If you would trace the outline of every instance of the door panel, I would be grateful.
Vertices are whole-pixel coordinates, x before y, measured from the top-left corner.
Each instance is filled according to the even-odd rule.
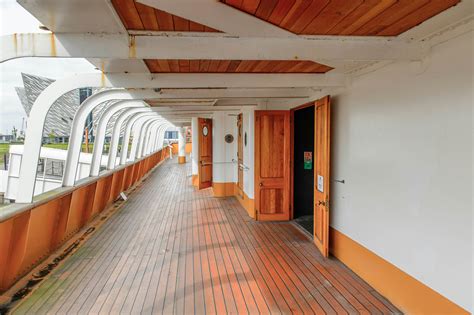
[[[208,119],[198,118],[199,134],[199,151],[198,178],[198,189],[208,188],[212,186],[212,120]]]
[[[237,190],[238,195],[242,198],[244,197],[243,194],[243,115],[239,113],[237,121],[238,133],[238,148],[237,152],[238,174],[238,181]]]
[[[261,214],[282,214],[284,198],[283,197],[283,189],[274,189],[268,188],[266,189],[262,189],[260,195],[261,199]]]
[[[278,221],[289,220],[290,216],[289,206],[290,192],[289,194],[290,174],[290,111],[255,111],[255,194],[256,198],[255,202],[257,213],[257,219],[264,221]]]
[[[326,96],[316,102],[315,115],[315,164],[314,181],[315,185],[314,192],[314,240],[316,245],[323,255],[327,257],[329,253],[329,219],[330,215],[329,211],[330,202],[329,198],[330,194],[330,97]]]

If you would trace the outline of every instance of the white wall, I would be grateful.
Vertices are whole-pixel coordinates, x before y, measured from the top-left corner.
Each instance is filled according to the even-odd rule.
[[[237,117],[227,112],[213,113],[213,182],[220,183],[233,182],[237,182],[237,170],[238,164],[232,161],[237,161]],[[231,143],[226,143],[224,138],[226,134],[232,134],[235,140]]]
[[[198,169],[199,149],[198,145],[199,137],[198,119],[197,117],[193,117],[191,123],[192,143],[192,150],[191,154],[192,166],[192,175],[198,175]]]
[[[349,90],[333,98],[332,125],[332,179],[345,179],[346,184],[332,183],[332,226],[427,285],[466,309],[472,311],[472,211],[472,169],[473,52],[471,32],[435,47],[429,59],[421,66],[411,63],[397,63],[356,79]]]
[[[250,199],[254,199],[254,124],[255,120],[254,116],[255,112],[254,110],[243,111],[243,138],[247,133],[247,145],[243,144],[243,164],[248,168],[243,171],[243,180],[244,192]]]

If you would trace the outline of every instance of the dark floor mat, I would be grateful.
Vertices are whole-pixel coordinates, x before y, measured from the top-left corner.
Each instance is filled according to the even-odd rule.
[[[313,231],[314,217],[313,215],[305,215],[307,216],[302,216],[295,219],[294,221],[306,230],[312,235],[313,235]]]

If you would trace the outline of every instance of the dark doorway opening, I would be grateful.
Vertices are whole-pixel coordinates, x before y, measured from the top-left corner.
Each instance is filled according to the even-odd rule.
[[[293,203],[294,207],[293,214],[293,219],[313,236],[314,216],[314,154],[314,143],[315,125],[314,116],[315,118],[314,106],[308,106],[294,111],[294,155],[293,172],[294,176],[293,197]]]

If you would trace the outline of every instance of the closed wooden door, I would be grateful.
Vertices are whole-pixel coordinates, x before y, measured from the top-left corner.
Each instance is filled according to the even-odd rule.
[[[244,168],[243,161],[243,120],[242,114],[239,114],[237,119],[238,137],[238,148],[237,152],[238,172],[238,179],[237,192],[240,197],[243,198],[243,172]]]
[[[289,207],[290,193],[290,111],[255,111],[255,203],[258,220],[267,221],[282,221],[290,219],[290,211]]]
[[[317,247],[326,258],[329,253],[329,242],[330,194],[330,97],[327,96],[315,102],[315,164],[314,181],[315,185],[314,192],[314,241]]]
[[[212,186],[212,120],[210,119],[198,118],[199,134],[199,140],[198,145],[199,149],[198,178],[198,189],[208,188]]]

